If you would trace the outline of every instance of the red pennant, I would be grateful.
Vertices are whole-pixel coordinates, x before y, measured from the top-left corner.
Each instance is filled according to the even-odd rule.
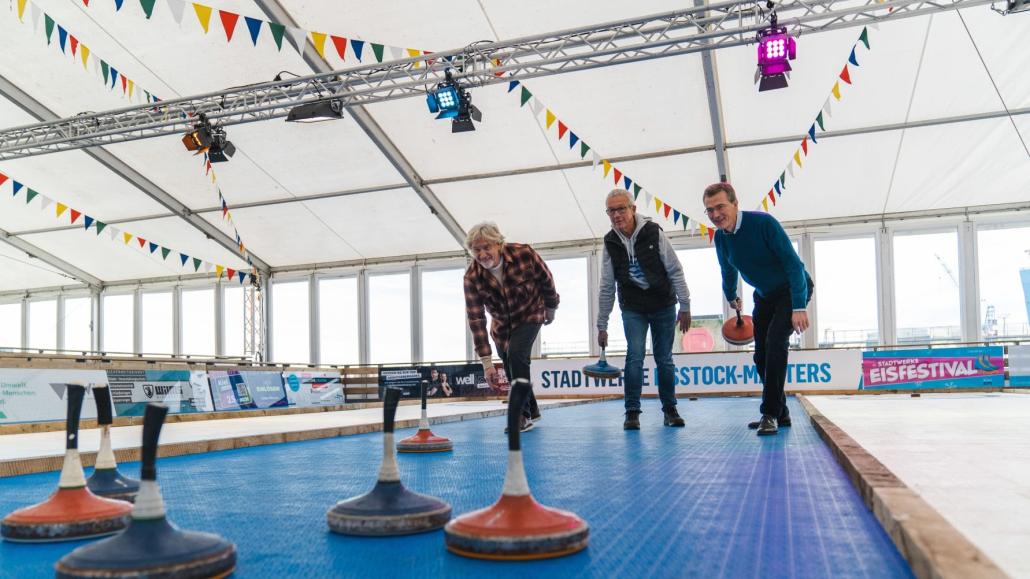
[[[714,239],[715,229],[713,228],[708,228],[708,237],[710,244]]]
[[[840,75],[840,79],[846,83],[851,85],[851,81],[847,64],[845,64],[841,74]]]
[[[621,179],[622,175],[621,171],[616,168],[615,168],[613,173],[614,181],[614,182],[618,186]]]
[[[236,272],[232,269],[227,267],[226,271],[229,280],[230,279],[231,280],[234,276]]]
[[[432,66],[435,61],[434,59],[431,59],[427,61],[427,66]],[[432,53],[432,51],[425,50],[423,53],[424,55],[428,55]]]
[[[227,42],[231,42],[232,37],[240,14],[229,12],[223,10],[219,10],[219,15],[227,37]]]
[[[81,215],[81,212],[77,211],[78,210],[71,209],[71,223],[74,224]]]
[[[140,237],[137,237],[137,241],[138,241],[140,247],[142,248],[145,246],[146,242],[146,240]]]
[[[564,136],[568,129],[568,128],[563,122],[559,120],[558,123],[558,132],[559,140],[561,140]]]
[[[123,94],[127,92],[127,79],[123,74],[121,77],[121,82],[123,90]]]
[[[78,43],[78,39],[75,37],[69,34],[71,52],[72,52],[73,56],[77,55],[76,54]]]
[[[776,197],[774,193],[773,189],[770,189],[768,193],[769,198],[772,202],[775,207],[776,204]]]
[[[664,214],[666,218],[668,218],[671,210],[671,206],[667,204],[664,204]]]
[[[89,4],[89,0],[83,0],[84,5],[85,5],[87,8]]]
[[[807,157],[808,150],[807,141],[807,136],[803,138],[803,140],[801,146],[804,153]]]
[[[209,174],[209,173],[212,168],[212,166],[210,160],[206,162],[205,169],[205,175]]]
[[[331,35],[329,35],[336,49],[340,59],[345,59],[345,55],[348,42],[347,38]]]
[[[8,176],[2,173],[0,173],[0,185],[1,185],[8,180]]]

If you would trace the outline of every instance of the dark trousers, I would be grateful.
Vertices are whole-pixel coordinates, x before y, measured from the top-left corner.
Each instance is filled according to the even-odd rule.
[[[763,385],[762,401],[760,408],[761,414],[781,419],[789,417],[785,393],[785,384],[790,336],[793,330],[792,321],[793,310],[789,288],[785,288],[762,298],[755,291],[754,302],[753,320],[755,331],[755,347],[754,360]],[[808,293],[808,300],[811,299],[814,286],[809,278]]]
[[[498,354],[504,366],[505,373],[508,379],[509,383],[513,385],[516,378],[522,378],[531,382],[530,368],[532,348],[542,324],[528,323],[517,327],[510,332],[507,350],[498,349]],[[540,416],[538,404],[531,388],[530,393],[522,412],[525,417]]]

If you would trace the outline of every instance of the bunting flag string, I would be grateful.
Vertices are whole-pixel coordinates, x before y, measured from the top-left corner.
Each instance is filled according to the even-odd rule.
[[[30,25],[34,34],[39,27],[39,15],[43,17],[43,33],[48,47],[56,46],[62,56],[75,62],[79,62],[87,73],[92,72],[96,77],[109,91],[117,93],[120,97],[132,103],[143,103],[158,102],[162,100],[148,90],[143,89],[137,82],[124,74],[124,69],[120,69],[94,52],[64,25],[54,19],[50,14],[43,12],[39,6],[27,0],[19,0],[16,14],[20,22]],[[31,15],[31,21],[27,22],[24,16],[27,7]]]
[[[235,279],[242,285],[249,278],[252,282],[256,280],[255,274],[237,270],[190,255],[168,247],[130,232],[122,230],[57,200],[40,193],[3,173],[0,173],[0,187],[4,186],[6,182],[11,181],[11,195],[0,195],[16,201],[24,190],[25,205],[30,205],[38,198],[40,211],[46,211],[53,205],[54,218],[60,220],[67,213],[70,224],[81,224],[83,232],[90,232],[99,238],[103,232],[110,242],[120,243],[125,246],[135,248],[146,253],[163,262],[168,262],[168,258],[173,252],[178,255],[181,268],[198,273],[202,267],[207,274],[214,268],[219,278],[224,273],[228,273],[228,279]]]
[[[211,162],[208,153],[205,151],[202,158],[205,174],[210,176],[210,180],[218,196],[223,221],[227,221],[233,231],[234,237],[240,251],[252,269],[252,275],[254,274],[253,263],[245,244],[243,242],[231,213],[230,207],[217,182],[217,175]]]

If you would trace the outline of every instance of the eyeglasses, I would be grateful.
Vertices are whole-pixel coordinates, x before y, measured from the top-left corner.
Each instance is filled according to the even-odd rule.
[[[610,216],[612,215],[624,213],[628,211],[632,206],[621,206],[619,207],[610,208],[606,209],[606,213]]]
[[[721,203],[719,204],[704,210],[707,215],[711,215],[717,212],[722,212],[726,210],[730,205],[726,203]]]

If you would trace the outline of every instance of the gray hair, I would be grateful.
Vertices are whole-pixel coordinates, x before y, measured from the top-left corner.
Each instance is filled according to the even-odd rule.
[[[632,195],[628,190],[620,188],[616,188],[611,190],[608,194],[606,198],[606,204],[609,199],[620,196],[624,196],[627,200],[630,205],[634,205],[634,199]]]
[[[498,226],[492,222],[482,222],[473,226],[468,232],[466,240],[466,246],[469,250],[477,239],[482,239],[486,241],[499,244],[503,244],[505,240],[504,236],[500,232]]]

